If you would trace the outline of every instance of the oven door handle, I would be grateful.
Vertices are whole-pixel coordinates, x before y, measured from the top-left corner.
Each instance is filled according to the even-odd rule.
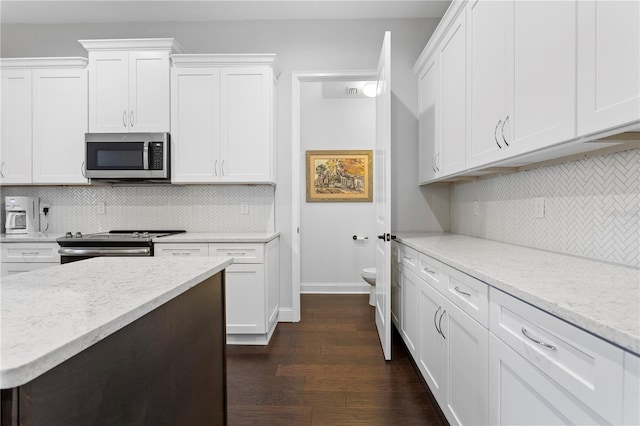
[[[128,247],[104,248],[77,248],[61,247],[58,251],[59,254],[65,256],[150,256],[151,252],[149,247],[130,248]]]
[[[151,142],[150,141],[146,141],[144,142],[143,155],[143,169],[145,170],[149,170],[150,166],[149,161],[149,151]]]

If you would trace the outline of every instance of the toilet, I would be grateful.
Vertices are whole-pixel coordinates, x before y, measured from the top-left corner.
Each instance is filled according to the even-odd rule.
[[[370,267],[362,269],[361,274],[362,278],[369,284],[371,285],[370,292],[369,303],[371,306],[375,306],[375,295],[376,273],[376,267]]]

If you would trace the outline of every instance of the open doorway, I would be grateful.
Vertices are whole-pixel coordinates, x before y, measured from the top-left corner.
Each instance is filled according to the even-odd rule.
[[[376,71],[367,71],[324,73],[293,73],[292,78],[292,128],[292,235],[292,293],[294,321],[299,321],[300,305],[300,293],[368,293],[370,287],[360,278],[360,270],[365,267],[375,266],[375,205],[370,202],[350,202],[306,203],[306,185],[305,154],[307,150],[375,150],[375,99],[363,93],[369,82],[376,82]],[[367,239],[354,240],[353,235]]]

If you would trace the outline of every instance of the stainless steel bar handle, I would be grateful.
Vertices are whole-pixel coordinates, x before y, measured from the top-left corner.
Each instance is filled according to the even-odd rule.
[[[497,130],[500,125],[500,124],[502,121],[503,120],[499,120],[494,130],[494,139],[499,148],[501,149],[503,148],[498,141],[497,136]]]
[[[218,176],[218,172],[217,170],[218,164],[218,160],[215,160],[214,169],[214,175],[217,176]]]
[[[460,293],[461,294],[466,296],[471,297],[471,294],[462,290],[457,286],[454,287],[454,288],[456,292]]]
[[[3,173],[4,163],[4,161],[0,162],[0,177],[4,178],[5,177]]]
[[[435,173],[436,172],[435,161],[435,155],[433,155],[432,158],[432,169]]]
[[[150,141],[146,141],[144,142],[143,155],[143,169],[148,171],[149,167],[149,146],[151,142]]]
[[[434,323],[434,326],[440,335],[442,335],[442,333],[438,327],[436,320],[439,310],[440,311],[442,307],[440,306],[439,306],[434,315],[434,320],[433,318]]]
[[[440,331],[440,333],[445,340],[446,338],[442,330],[441,323],[443,317],[446,313],[446,310],[443,310],[442,314],[441,314],[438,322],[438,326]]]
[[[134,127],[134,113],[132,109],[130,112],[130,126],[133,127]]]
[[[122,116],[123,123],[123,125],[126,129],[127,125],[127,113],[125,109],[123,112],[123,118]]]
[[[246,255],[246,252],[227,252],[226,255],[229,256],[242,256]]]
[[[224,173],[224,168],[225,160],[222,160],[221,165],[221,176],[222,176],[226,175]]]
[[[532,337],[528,332],[525,327],[522,327],[521,331],[524,336],[528,339],[541,346],[548,349],[552,350],[557,351],[557,347],[553,345],[543,342],[537,339]]]
[[[509,144],[506,139],[504,133],[504,129],[506,124],[509,120],[509,115],[507,115],[502,125],[502,126],[501,130],[502,138],[506,146],[509,146]]]
[[[192,254],[189,252],[171,252],[172,256],[189,256]]]
[[[75,256],[123,256],[150,255],[150,247],[132,248],[119,247],[111,249],[101,248],[76,248],[62,247],[58,249],[58,253],[62,255]]]
[[[85,167],[85,162],[83,161],[81,165],[81,173],[84,178],[86,178]]]
[[[38,252],[21,252],[22,256],[36,256],[40,253]]]

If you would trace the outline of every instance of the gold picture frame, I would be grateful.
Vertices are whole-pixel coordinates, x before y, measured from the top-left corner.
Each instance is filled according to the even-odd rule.
[[[321,151],[306,151],[306,202],[373,202],[373,150],[323,150]]]

